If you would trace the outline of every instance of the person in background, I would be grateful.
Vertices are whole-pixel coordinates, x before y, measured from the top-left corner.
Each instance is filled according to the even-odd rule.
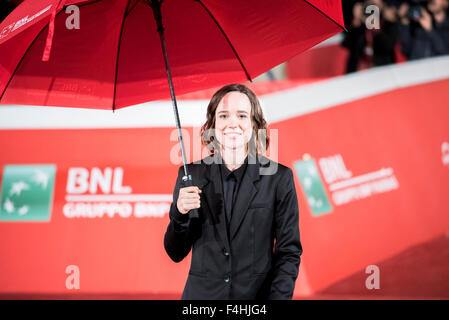
[[[378,0],[376,1],[372,1],[373,4],[378,6],[381,14],[380,19],[380,29],[367,30],[367,37],[371,36],[371,40],[373,51],[373,55],[372,62],[373,66],[380,66],[394,63],[396,62],[395,47],[398,42],[399,36],[397,13],[397,9],[393,1],[382,1]]]
[[[418,59],[436,56],[445,54],[449,54],[449,20],[447,11],[449,4],[449,0],[430,0],[425,7],[420,7],[420,15],[410,16],[410,6],[406,3],[402,4],[398,12],[400,20],[399,33],[401,45],[401,50],[406,57],[410,60]]]
[[[346,73],[351,73],[358,70],[360,61],[364,56],[364,52],[366,44],[365,31],[365,17],[363,13],[363,1],[350,1],[343,1],[343,7],[345,14],[345,23],[348,31],[344,33],[344,36],[342,46],[348,49],[348,55],[346,63]]]
[[[358,70],[362,60],[367,67],[380,66],[395,63],[395,47],[398,40],[398,29],[396,9],[393,1],[371,0],[365,1],[358,1],[353,4],[351,17],[349,21],[349,26],[342,45],[349,49],[349,53],[346,68],[346,73],[350,73]],[[366,9],[371,5],[378,7],[380,13],[378,29],[368,29],[366,26],[366,18],[373,12]]]

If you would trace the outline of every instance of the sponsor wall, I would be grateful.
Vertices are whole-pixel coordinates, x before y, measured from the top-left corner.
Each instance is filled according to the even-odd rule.
[[[178,167],[170,158],[180,160],[173,128],[158,125],[157,118],[164,119],[170,103],[148,104],[145,111],[137,108],[136,115],[153,115],[146,127],[139,127],[137,117],[126,116],[121,124],[100,118],[90,119],[90,125],[97,123],[97,128],[83,126],[83,115],[89,115],[89,111],[65,110],[56,108],[4,107],[0,111],[0,166],[1,171],[0,230],[0,293],[170,293],[181,294],[188,273],[190,255],[180,263],[173,263],[164,252],[163,237],[168,221],[168,211]],[[448,58],[431,62],[389,67],[260,96],[273,135],[270,157],[294,169],[299,202],[301,239],[304,251],[294,297],[314,293],[343,278],[394,255],[413,245],[433,238],[449,230],[449,108],[449,76],[442,71],[431,78],[425,71],[448,70]],[[191,160],[200,159],[198,129],[207,105],[209,94],[191,106],[196,116],[186,117],[185,125]],[[372,79],[390,79],[395,78],[390,86]],[[43,112],[30,120],[23,113],[33,114],[37,110]],[[312,92],[322,92],[321,97],[309,98]],[[371,87],[357,87],[371,81]],[[326,104],[321,103],[325,92]]]

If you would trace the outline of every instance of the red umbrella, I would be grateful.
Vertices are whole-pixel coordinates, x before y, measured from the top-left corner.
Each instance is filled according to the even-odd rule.
[[[22,104],[103,109],[116,109],[152,100],[172,98],[183,158],[186,177],[188,176],[174,89],[179,95],[225,84],[250,80],[322,41],[344,30],[341,2],[326,0],[144,0],[29,0],[22,3],[0,26],[0,104]],[[63,9],[70,4],[77,4],[79,9],[80,29],[68,29],[65,23],[72,15]]]

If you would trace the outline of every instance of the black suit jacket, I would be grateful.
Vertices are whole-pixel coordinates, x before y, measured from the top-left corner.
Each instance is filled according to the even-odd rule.
[[[265,157],[259,155],[250,159],[236,199],[228,237],[224,210],[222,186],[218,164],[213,162],[212,156],[203,159],[198,163],[188,164],[188,169],[195,185],[202,189],[200,213],[200,219],[190,219],[189,214],[184,215],[179,212],[176,205],[180,188],[184,186],[182,183],[183,167],[180,167],[173,195],[173,201],[170,211],[170,222],[167,228],[164,239],[165,250],[173,261],[178,262],[184,259],[193,247],[190,270],[182,296],[185,300],[202,299],[224,300],[231,299],[291,299],[298,274],[302,249],[300,241],[298,205],[292,170]]]

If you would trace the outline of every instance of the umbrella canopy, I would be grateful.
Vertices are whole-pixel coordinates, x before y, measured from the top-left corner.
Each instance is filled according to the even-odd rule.
[[[101,0],[81,1],[29,0],[21,4],[0,26],[0,104],[20,104],[105,109],[116,109],[148,101],[169,98],[170,94],[165,63],[153,10],[148,0]],[[230,83],[249,80],[330,37],[344,30],[341,2],[324,0],[244,0],[164,0],[161,7],[162,20],[173,82],[177,95]],[[71,17],[72,12],[67,13],[63,8],[71,3],[79,6],[80,29],[68,29],[65,22]],[[51,11],[55,15],[50,60],[42,61],[48,39]]]

